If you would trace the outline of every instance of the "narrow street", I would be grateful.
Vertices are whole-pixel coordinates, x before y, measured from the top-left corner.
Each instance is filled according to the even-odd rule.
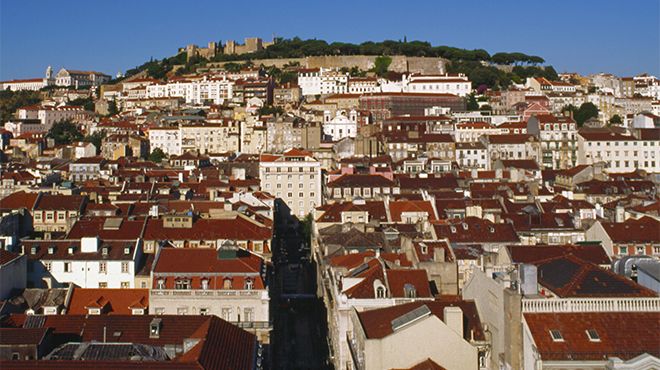
[[[273,239],[273,271],[270,277],[271,315],[273,322],[273,330],[271,334],[272,369],[329,369],[327,339],[326,311],[322,300],[316,296],[316,266],[310,254],[309,241],[305,240],[302,223],[287,214],[286,210],[278,204],[275,211],[275,235]]]

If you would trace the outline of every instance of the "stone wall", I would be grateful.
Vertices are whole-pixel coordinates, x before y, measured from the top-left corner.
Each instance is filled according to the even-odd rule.
[[[310,68],[340,68],[345,67],[350,68],[356,66],[362,70],[368,70],[374,67],[375,60],[378,56],[354,55],[349,56],[313,56],[301,58],[264,59],[251,61],[256,65],[273,66],[283,68],[285,64],[299,63],[301,67]],[[445,67],[447,60],[437,57],[421,57],[391,56],[392,62],[389,67],[389,71],[402,72],[419,72],[427,74],[432,74],[445,73]],[[208,63],[207,67],[221,67],[227,62]],[[242,63],[245,61],[236,61],[233,63]]]

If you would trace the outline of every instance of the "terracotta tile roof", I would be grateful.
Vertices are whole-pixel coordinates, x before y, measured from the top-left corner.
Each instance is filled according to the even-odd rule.
[[[26,240],[22,241],[25,252],[30,260],[36,261],[45,260],[65,260],[69,261],[76,260],[97,261],[112,260],[130,261],[134,260],[136,240],[122,240],[100,241],[97,252],[81,252],[81,244],[80,240],[70,239],[59,239],[55,240]],[[73,247],[73,253],[69,253],[69,247]],[[107,248],[107,254],[102,253],[104,248]],[[34,247],[36,253],[31,253]],[[125,252],[128,247],[128,253]]]
[[[232,218],[214,219],[207,219],[201,218],[194,220],[191,228],[166,228],[162,219],[148,219],[143,236],[144,240],[191,240],[214,241],[223,239],[247,241],[252,240],[264,241],[272,239],[272,232],[271,228],[259,224],[240,214],[235,214]]]
[[[412,191],[418,192],[420,189],[433,190],[437,190],[444,189],[453,190],[458,187],[458,183],[456,177],[452,175],[436,176],[429,176],[426,178],[416,177],[412,177],[408,175],[395,175],[395,179],[399,182],[401,190]]]
[[[10,345],[14,346],[19,345],[38,345],[42,343],[49,330],[48,328],[4,328],[0,328],[0,345]],[[0,365],[4,369],[5,369],[4,365]]]
[[[140,308],[144,309],[148,308],[149,302],[149,289],[92,289],[74,288],[70,300],[69,306],[67,312],[68,315],[88,315],[87,307],[93,307],[102,308],[102,314],[119,315],[132,315],[131,308]]]
[[[413,246],[417,257],[420,262],[427,262],[434,261],[435,255],[435,249],[438,248],[444,251],[444,261],[449,262],[453,262],[454,258],[452,250],[448,244],[444,241],[422,241],[418,242],[414,242]],[[422,253],[424,252],[423,247],[426,247],[426,253]]]
[[[218,258],[218,251],[214,249],[201,248],[197,249],[169,248],[163,248],[154,266],[154,273],[202,273],[206,272],[229,273],[260,273],[263,259],[251,253],[240,253],[238,258],[222,259]]]
[[[4,265],[8,263],[21,256],[20,254],[11,252],[4,249],[0,248],[0,266]]]
[[[411,370],[446,370],[445,368],[439,365],[435,362],[429,358],[430,359],[428,359],[417,364],[410,368],[408,369]],[[408,370],[406,369],[399,369],[402,370]]]
[[[383,338],[393,333],[391,321],[424,305],[436,316],[444,322],[444,311],[445,307],[460,307],[463,312],[464,320],[464,339],[469,340],[472,332],[475,340],[484,340],[484,334],[481,322],[474,301],[466,301],[454,296],[446,296],[433,301],[421,301],[403,304],[389,307],[359,312],[358,317],[368,339],[378,339]]]
[[[611,260],[602,245],[598,244],[581,244],[577,245],[549,245],[521,246],[515,245],[506,247],[513,263],[531,263],[556,257],[572,255],[578,258],[591,263],[599,265],[609,265]]]
[[[503,219],[507,222],[511,222],[517,232],[532,231],[530,232],[539,231],[537,232],[553,230],[575,230],[576,228],[574,224],[573,217],[567,213],[552,213],[530,214],[519,213],[517,214],[509,214],[503,215]]]
[[[435,224],[434,226],[437,238],[447,238],[453,243],[518,243],[519,239],[512,225],[507,223],[493,223],[488,220],[475,217],[468,217],[459,221],[450,221],[452,224]]]
[[[347,202],[328,204],[322,206],[316,209],[325,212],[315,221],[320,222],[341,222],[341,212],[347,212],[364,211],[368,212],[371,220],[378,220],[382,222],[388,222],[384,201],[365,201],[364,204],[356,204],[352,202]],[[367,223],[369,220],[365,220]]]
[[[351,270],[375,258],[376,253],[373,250],[360,253],[352,253],[343,255],[335,256],[330,259],[329,264],[334,267],[343,267],[349,270]],[[381,253],[380,256],[383,260],[396,264],[398,260],[401,267],[412,267],[412,263],[407,258],[405,254],[389,253]]]
[[[562,298],[573,297],[656,297],[657,293],[626,278],[569,254],[533,262],[537,266],[539,284]]]
[[[601,224],[612,241],[616,243],[660,243],[660,222],[650,217],[643,217],[639,220],[629,219],[622,223],[606,222],[601,222]]]
[[[145,219],[133,219],[113,217],[93,217],[77,220],[67,235],[67,239],[79,239],[83,237],[90,237],[97,236],[103,240],[135,240],[142,236],[142,231],[145,223]],[[112,220],[110,219],[121,220],[119,227],[110,227],[106,224],[106,220]]]
[[[17,210],[21,208],[25,208],[29,210],[32,210],[39,194],[37,193],[27,193],[24,191],[19,191],[13,193],[9,195],[4,198],[0,199],[0,209],[12,209]]]
[[[54,336],[65,337],[67,341],[84,342],[103,342],[103,336],[108,328],[112,328],[112,333],[119,333],[118,337],[112,340],[124,343],[135,343],[162,347],[180,345],[187,339],[198,339],[200,343],[184,355],[178,355],[170,361],[140,361],[140,367],[158,369],[166,368],[179,369],[249,369],[255,367],[255,357],[257,341],[254,335],[215,316],[135,315],[50,315],[45,317],[43,328],[52,328]],[[131,369],[135,368],[135,361],[108,361],[78,360],[76,361],[13,361],[10,367],[35,368],[114,368]],[[3,327],[20,328],[26,319],[26,315],[12,315],[4,320]],[[150,337],[150,324],[153,319],[161,319],[161,328],[158,338]],[[3,369],[6,363],[2,363]]]
[[[428,220],[432,221],[437,219],[435,212],[432,205],[430,201],[410,201],[402,200],[400,201],[393,201],[389,203],[390,213],[392,222],[400,222],[405,221],[401,218],[403,213],[412,212],[424,212],[428,215]]]
[[[58,210],[79,211],[83,208],[83,204],[87,202],[87,197],[79,195],[66,195],[42,193],[40,198],[37,201],[34,207],[35,210]]]
[[[633,358],[643,353],[648,353],[656,357],[660,357],[660,313],[656,312],[618,312],[604,313],[590,312],[588,313],[525,313],[524,318],[529,328],[542,360],[549,361],[602,361],[612,357],[618,357],[625,361]],[[550,330],[558,330],[564,341],[554,341],[550,334]],[[594,330],[599,337],[599,341],[589,340],[587,330]]]
[[[327,184],[327,187],[333,188],[336,187],[366,187],[370,188],[379,187],[377,188],[386,187],[394,187],[395,183],[381,175],[361,174],[344,174]]]

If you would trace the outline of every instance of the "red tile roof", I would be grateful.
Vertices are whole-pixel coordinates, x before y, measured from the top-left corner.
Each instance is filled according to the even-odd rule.
[[[32,210],[39,194],[37,193],[27,193],[24,191],[19,191],[13,193],[9,195],[4,198],[0,199],[0,209],[12,209],[17,210],[21,208],[25,208],[29,210]]]
[[[147,309],[149,305],[149,289],[91,289],[75,288],[72,293],[67,313],[69,315],[88,315],[87,307],[93,307],[102,308],[102,314],[119,315],[132,315],[131,308],[138,308]]]
[[[238,258],[222,259],[218,258],[218,251],[214,249],[201,248],[197,249],[169,248],[163,248],[154,266],[154,273],[202,273],[206,272],[227,273],[260,273],[263,259],[251,253],[241,254]]]
[[[448,296],[432,301],[421,301],[403,304],[389,307],[359,312],[358,317],[368,339],[378,339],[383,338],[393,333],[391,321],[424,305],[430,310],[433,315],[437,316],[440,320],[444,321],[444,307],[459,307],[463,310],[464,324],[467,328],[464,332],[464,338],[469,341],[471,333],[474,333],[474,340],[484,340],[484,334],[475,303],[472,301],[466,301],[454,296]]]
[[[650,217],[643,217],[639,220],[629,219],[622,223],[606,222],[601,223],[605,231],[614,243],[660,243],[660,222]]]
[[[512,225],[507,223],[494,223],[488,220],[475,217],[466,217],[465,219],[457,221],[452,220],[450,224],[435,224],[434,226],[437,238],[447,238],[453,243],[518,243],[519,239]]]
[[[412,212],[424,212],[428,215],[428,220],[437,220],[433,206],[430,201],[410,201],[402,200],[400,201],[393,201],[389,203],[390,213],[392,222],[403,222],[402,215],[403,213]]]
[[[4,265],[8,263],[21,256],[20,254],[11,252],[4,249],[0,248],[0,266]]]
[[[524,313],[524,319],[528,326],[533,337],[535,346],[538,350],[543,361],[602,361],[612,357],[618,357],[625,361],[644,353],[648,353],[656,357],[660,357],[660,313],[656,312],[616,312],[606,313],[591,312],[587,313]],[[550,330],[559,330],[564,341],[553,341]],[[587,330],[595,330],[600,340],[596,341],[590,341]]]

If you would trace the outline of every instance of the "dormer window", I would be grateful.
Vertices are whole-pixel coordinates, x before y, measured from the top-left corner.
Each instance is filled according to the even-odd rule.
[[[232,279],[230,278],[225,278],[223,281],[223,289],[232,289]]]
[[[69,247],[68,250],[68,254],[74,254],[74,247]]]
[[[588,337],[591,342],[600,342],[601,340],[599,335],[595,329],[589,329],[585,331]]]
[[[462,223],[462,226],[464,230],[468,230],[468,224],[466,223]]]
[[[416,298],[416,291],[415,287],[411,284],[408,283],[404,285],[404,294],[406,298]]]
[[[125,255],[129,255],[130,253],[130,247],[125,247],[124,249],[124,253]]]
[[[456,227],[454,226],[450,226],[451,233],[456,233]]]
[[[252,290],[253,288],[254,283],[252,279],[246,279],[245,284],[245,289],[248,290]]]
[[[550,334],[553,341],[556,342],[563,342],[564,340],[564,339],[560,331],[556,329],[552,330],[550,330]]]
[[[38,247],[35,246],[31,247],[31,254],[33,254],[33,255],[37,253],[37,248]]]
[[[165,289],[165,280],[163,279],[158,279],[157,282],[157,289]]]
[[[201,279],[201,288],[204,290],[208,290],[209,288],[209,279],[205,278]]]
[[[48,254],[54,254],[55,250],[55,248],[53,247],[49,247],[48,250]]]
[[[422,244],[420,245],[421,253],[423,254],[427,254],[428,252],[428,246],[426,244]]]
[[[107,256],[109,252],[109,248],[107,247],[103,247],[102,250],[102,254],[103,256]]]
[[[386,291],[385,287],[381,285],[376,288],[376,298],[386,298]]]

